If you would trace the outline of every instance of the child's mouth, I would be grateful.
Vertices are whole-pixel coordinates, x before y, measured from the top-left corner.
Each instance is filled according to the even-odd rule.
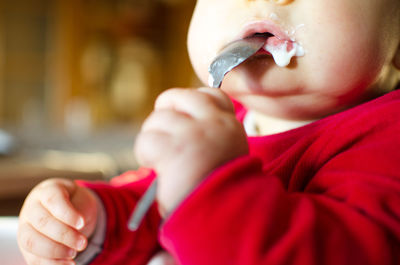
[[[264,46],[256,53],[256,56],[259,55],[267,54],[272,56],[276,64],[281,67],[285,67],[289,65],[293,57],[300,57],[305,55],[304,48],[297,42],[292,38],[291,38],[284,32],[275,25],[268,21],[256,21],[248,24],[245,28],[241,35],[242,38],[245,38],[255,36],[262,36],[266,37],[266,41]]]
[[[255,55],[261,55],[266,54],[272,56],[276,64],[280,67],[285,67],[289,65],[293,57],[300,57],[305,55],[305,52],[302,46],[296,42],[291,40],[283,40],[277,37],[270,33],[257,33],[252,36],[265,36],[266,40],[265,44]]]

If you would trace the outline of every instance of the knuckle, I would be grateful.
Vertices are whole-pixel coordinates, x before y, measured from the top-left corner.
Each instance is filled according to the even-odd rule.
[[[56,203],[57,199],[57,195],[58,195],[56,190],[52,189],[53,190],[49,190],[49,195],[44,198],[43,202],[48,205],[54,205]]]
[[[72,236],[71,232],[67,229],[66,229],[60,232],[60,241],[62,242],[66,242],[71,241],[69,240],[73,237]]]
[[[58,247],[54,247],[48,252],[50,252],[50,256],[53,257],[60,257],[60,252],[61,252]]]
[[[239,121],[234,116],[229,113],[221,113],[221,115],[215,115],[217,116],[213,117],[213,121],[212,121],[215,127],[216,128],[222,132],[234,132],[241,129]]]
[[[57,185],[54,186],[51,187],[50,186],[46,192],[46,195],[42,198],[42,202],[47,205],[52,206],[57,206],[60,200],[69,200],[69,196],[67,192],[62,189],[61,186]]]
[[[50,217],[48,216],[43,216],[39,217],[37,224],[38,229],[42,229],[46,227],[49,223],[50,221]]]
[[[29,252],[32,252],[34,244],[34,240],[33,236],[29,231],[27,225],[28,224],[21,224],[19,228],[17,234],[17,240],[19,247]]]
[[[59,213],[61,220],[63,220],[67,222],[71,222],[71,220],[73,217],[73,213],[72,213],[69,211],[60,211]]]
[[[24,235],[26,236],[22,236],[22,244],[25,249],[31,253],[34,248],[34,239],[32,235]]]
[[[59,245],[60,246],[54,246],[50,251],[51,256],[58,259],[65,258],[66,258],[70,257],[68,252],[69,248],[68,247]]]
[[[218,89],[211,88],[205,87],[203,87],[198,89],[198,91],[202,92],[203,96],[208,99],[209,104],[211,104],[216,105],[225,110],[229,111],[233,110],[233,106],[232,102],[228,96],[220,90]]]

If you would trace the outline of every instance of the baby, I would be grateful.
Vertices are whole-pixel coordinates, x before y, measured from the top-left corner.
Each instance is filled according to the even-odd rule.
[[[21,211],[18,238],[20,248],[28,264],[138,264],[173,263],[194,265],[231,264],[342,264],[400,264],[400,91],[396,91],[400,78],[400,0],[198,0],[189,31],[188,44],[191,60],[200,79],[207,84],[209,65],[222,48],[233,41],[255,35],[269,36],[261,50],[226,76],[221,90],[210,88],[169,90],[159,96],[153,112],[143,125],[135,146],[136,158],[145,168],[125,174],[108,183],[73,182],[61,179],[48,180],[36,186],[27,198]],[[156,175],[158,179],[157,204],[153,205],[137,231],[129,231],[127,225],[129,217],[137,202]]]

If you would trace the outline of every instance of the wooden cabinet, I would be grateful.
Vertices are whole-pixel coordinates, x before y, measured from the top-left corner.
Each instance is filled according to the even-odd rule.
[[[53,0],[14,0],[0,2],[0,125],[34,126],[32,120],[36,121],[36,126],[63,129],[67,126],[80,126],[72,124],[68,119],[74,119],[74,111],[80,111],[84,117],[82,123],[86,122],[95,127],[116,122],[130,122],[140,119],[150,111],[155,96],[165,89],[174,86],[191,86],[195,78],[187,55],[186,44],[186,33],[195,0],[162,0]]]

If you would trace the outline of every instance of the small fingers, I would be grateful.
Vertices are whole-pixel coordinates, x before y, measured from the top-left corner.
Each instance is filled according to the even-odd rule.
[[[28,223],[24,223],[19,226],[18,233],[18,243],[21,249],[36,256],[47,259],[73,259],[77,255],[77,251],[54,241],[50,239],[36,230]]]
[[[207,94],[213,97],[216,103],[217,104],[218,104],[220,108],[225,110],[226,111],[234,113],[234,107],[232,101],[228,96],[228,95],[223,92],[222,90],[208,87],[201,87],[197,89],[199,91]]]
[[[57,242],[79,251],[81,251],[86,247],[87,243],[86,238],[73,228],[59,221],[52,216],[41,204],[37,203],[34,207],[36,211],[32,211],[29,222],[37,231],[50,238]]]
[[[158,130],[166,132],[172,132],[181,131],[185,129],[189,125],[192,118],[184,113],[169,109],[160,109],[154,111],[146,120],[143,124],[141,131],[146,132],[152,130]]]
[[[232,111],[232,107],[229,98],[220,91],[215,89],[209,88],[196,89],[198,90],[190,89],[171,89],[166,91],[159,96],[156,101],[155,106],[156,109],[168,108],[171,109],[186,113],[196,118],[204,118],[208,117],[213,114],[217,111]]]
[[[66,224],[79,230],[84,226],[84,220],[82,216],[75,208],[72,204],[70,200],[70,192],[66,186],[60,184],[56,184],[46,188],[46,193],[42,194],[39,199],[43,207],[48,211],[56,218],[62,222]]]
[[[22,251],[22,253],[24,257],[27,264],[28,265],[76,265],[76,264],[73,260],[55,259],[48,259],[36,256],[32,254],[25,251]]]
[[[156,161],[159,161],[161,157],[165,156],[165,152],[168,152],[171,142],[171,138],[168,133],[157,130],[151,130],[153,131],[148,131],[144,133],[140,133],[137,137],[134,149],[135,156],[139,163],[141,165],[145,167],[150,167],[157,168]]]

